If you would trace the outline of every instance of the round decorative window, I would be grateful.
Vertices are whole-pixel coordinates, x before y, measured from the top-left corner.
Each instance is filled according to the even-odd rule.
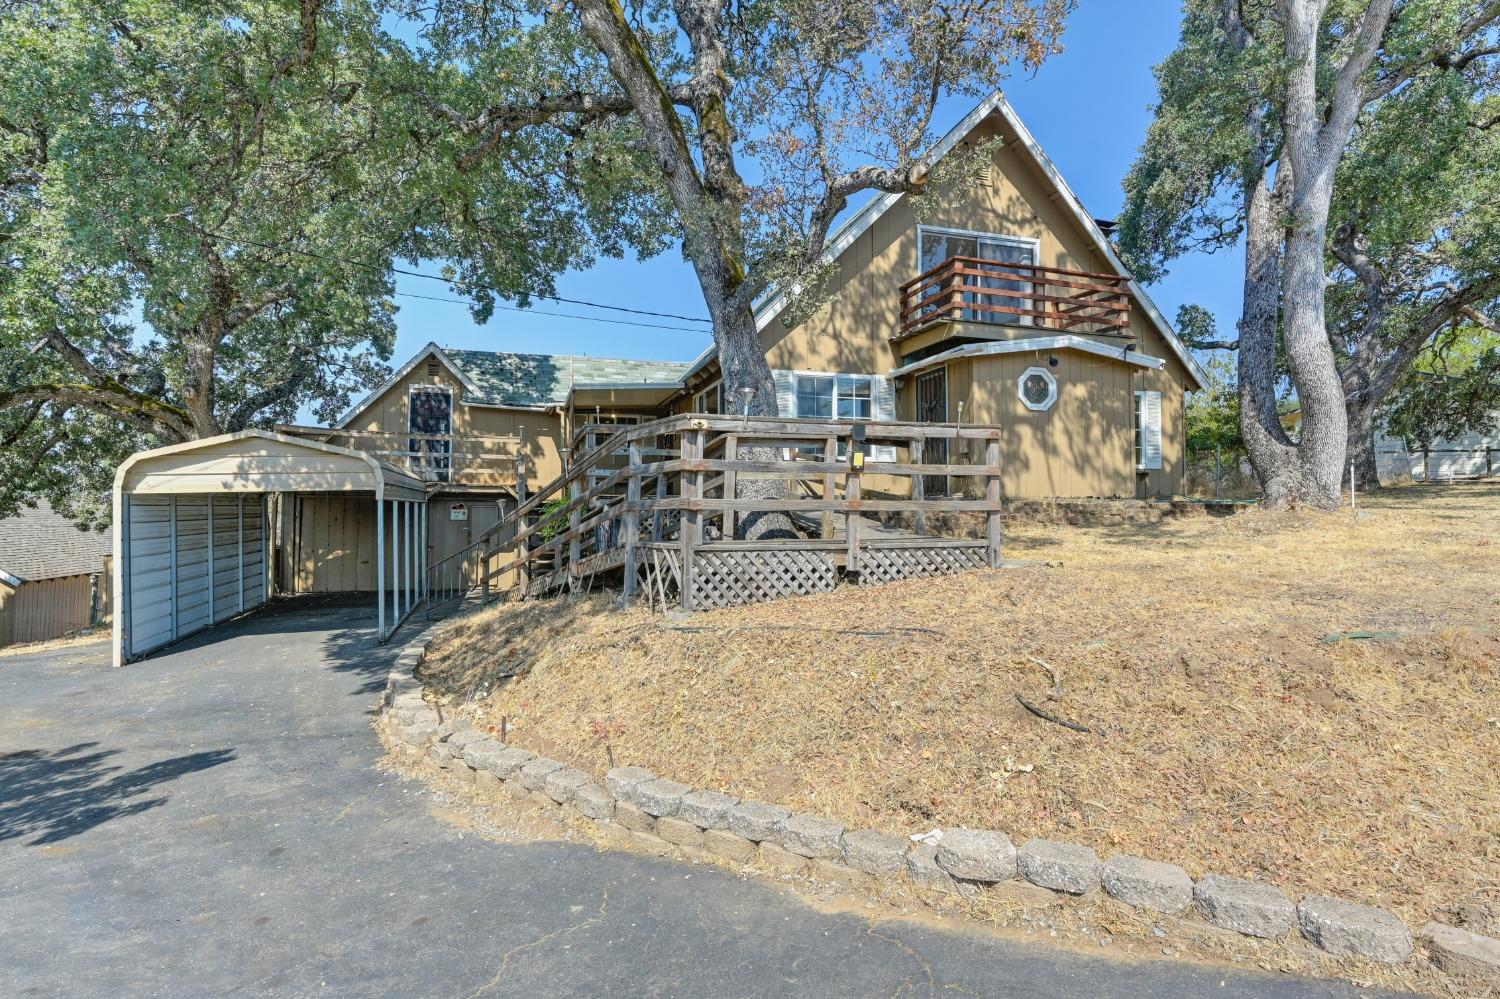
[[[1018,392],[1021,400],[1028,409],[1035,411],[1043,411],[1050,408],[1057,398],[1057,383],[1051,372],[1044,368],[1032,367],[1023,372],[1018,381]]]

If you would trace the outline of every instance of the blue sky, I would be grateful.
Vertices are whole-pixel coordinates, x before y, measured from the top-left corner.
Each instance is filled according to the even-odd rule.
[[[1173,50],[1179,29],[1178,5],[1157,0],[1082,0],[1064,35],[1065,52],[1045,62],[1034,78],[1014,77],[1004,84],[1009,99],[1094,217],[1115,218],[1122,201],[1121,183],[1145,135],[1155,94],[1151,67]],[[672,360],[689,360],[710,344],[709,334],[638,328],[546,315],[500,311],[484,326],[475,325],[466,306],[399,297],[398,338],[394,359],[398,365],[430,341],[451,347]],[[694,276],[676,249],[647,261],[605,260],[589,270],[561,275],[557,289],[560,296],[691,316],[707,316]],[[1233,253],[1179,259],[1168,278],[1148,290],[1169,319],[1181,304],[1195,301],[1216,313],[1222,330],[1232,330],[1238,309],[1243,257]],[[398,292],[453,297],[440,283],[400,276]],[[627,319],[631,316],[539,301],[536,309]],[[969,102],[949,102],[936,128],[945,131],[968,110]],[[696,324],[646,319],[676,325]]]

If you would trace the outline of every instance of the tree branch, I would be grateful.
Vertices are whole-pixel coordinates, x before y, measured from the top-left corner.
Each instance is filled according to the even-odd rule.
[[[1460,26],[1451,45],[1432,47],[1401,66],[1388,71],[1375,80],[1368,89],[1364,102],[1369,103],[1389,95],[1430,65],[1442,69],[1464,69],[1475,59],[1497,52],[1494,48],[1485,47],[1459,56],[1454,54],[1458,45],[1482,31],[1500,19],[1500,2],[1492,2]]]
[[[315,366],[311,364],[298,364],[290,376],[275,385],[269,386],[245,398],[225,418],[225,431],[232,432],[248,427],[257,414],[277,404],[291,400],[307,382],[315,370]]]
[[[115,381],[98,385],[82,383],[45,383],[29,385],[0,393],[0,410],[38,402],[61,403],[70,406],[80,406],[122,418],[143,430],[178,440],[188,440],[194,437],[191,420],[187,411],[129,388]]]

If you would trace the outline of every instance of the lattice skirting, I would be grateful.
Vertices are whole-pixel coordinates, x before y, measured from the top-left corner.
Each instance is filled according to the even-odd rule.
[[[837,586],[837,569],[828,554],[821,552],[791,551],[748,551],[744,552],[699,552],[694,559],[693,596],[695,606],[701,608],[733,606],[831,591]]]
[[[860,552],[859,585],[873,585],[900,580],[940,575],[986,567],[988,563],[987,549],[983,547],[963,548],[905,548],[865,549]]]

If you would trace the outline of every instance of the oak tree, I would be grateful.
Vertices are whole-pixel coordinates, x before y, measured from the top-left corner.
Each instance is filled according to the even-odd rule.
[[[1120,236],[1140,276],[1150,278],[1183,251],[1244,246],[1246,268],[1237,341],[1241,417],[1246,446],[1268,504],[1336,504],[1348,442],[1345,384],[1327,326],[1330,221],[1338,178],[1357,128],[1392,99],[1443,75],[1463,72],[1495,55],[1494,26],[1500,16],[1500,3],[1457,0],[1193,0],[1186,5],[1180,46],[1158,70],[1161,99],[1148,139],[1127,181],[1127,205]],[[1278,418],[1278,356],[1282,356],[1302,413],[1300,438],[1292,440]]]

